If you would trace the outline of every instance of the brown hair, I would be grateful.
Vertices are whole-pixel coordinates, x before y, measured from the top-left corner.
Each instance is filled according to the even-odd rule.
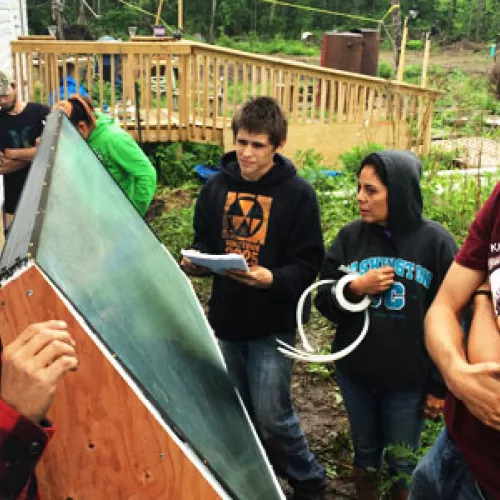
[[[232,128],[235,140],[237,134],[240,129],[244,129],[253,134],[267,134],[269,138],[269,142],[276,148],[287,138],[287,120],[283,111],[278,103],[275,99],[269,97],[263,96],[248,101],[237,111],[232,120]]]
[[[76,94],[69,97],[68,100],[62,100],[55,104],[53,108],[62,110],[67,116],[73,125],[77,126],[79,122],[83,121],[88,127],[94,128],[96,124],[96,116],[91,102],[85,97]]]

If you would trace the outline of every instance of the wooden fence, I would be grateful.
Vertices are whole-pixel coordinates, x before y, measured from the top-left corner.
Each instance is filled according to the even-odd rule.
[[[418,153],[426,153],[429,148],[433,106],[441,92],[386,80],[188,41],[162,41],[138,39],[125,42],[87,42],[47,40],[34,37],[12,42],[13,70],[23,99],[47,103],[59,100],[61,85],[63,97],[67,95],[68,62],[74,65],[74,80],[82,82],[92,96],[95,106],[115,117],[124,128],[143,142],[176,141],[211,141],[221,143],[231,141],[230,123],[237,106],[251,96],[272,95],[281,103],[289,118],[289,142],[304,149],[313,147],[333,157],[357,144],[376,141],[393,148],[413,149]]]

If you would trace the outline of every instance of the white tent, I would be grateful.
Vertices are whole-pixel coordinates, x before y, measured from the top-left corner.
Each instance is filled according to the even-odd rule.
[[[0,69],[11,70],[12,63],[11,58],[10,42],[15,39],[20,35],[24,35],[28,34],[28,29],[26,5],[26,0],[0,0]]]

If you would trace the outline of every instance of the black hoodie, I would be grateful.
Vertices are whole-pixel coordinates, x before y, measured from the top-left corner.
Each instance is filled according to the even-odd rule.
[[[193,247],[207,253],[218,254],[236,252],[244,255],[250,267],[257,264],[273,271],[273,283],[269,289],[251,288],[225,276],[218,275],[214,277],[209,313],[209,320],[217,336],[222,339],[235,341],[260,338],[267,335],[293,332],[296,326],[295,317],[295,308],[302,291],[313,282],[319,270],[324,254],[318,203],[312,186],[298,175],[294,166],[289,160],[278,154],[274,158],[274,166],[259,180],[254,182],[243,180],[234,151],[222,156],[221,171],[208,181],[202,190],[196,204],[194,223],[195,235]]]
[[[446,390],[441,378],[431,362],[424,345],[424,317],[455,255],[457,248],[452,236],[439,224],[422,218],[422,197],[420,187],[422,164],[413,153],[401,151],[386,151],[375,153],[386,169],[388,189],[388,228],[357,220],[342,228],[328,252],[320,274],[321,279],[337,279],[344,274],[337,269],[342,263],[363,274],[371,269],[389,265],[395,268],[395,283],[390,290],[373,298],[370,310],[370,327],[366,337],[355,351],[337,363],[338,368],[349,377],[369,388],[394,391],[419,389],[443,398]],[[319,290],[315,303],[321,313],[338,325],[332,348],[336,351],[350,344],[359,334],[363,325],[364,313],[350,313],[341,308],[330,292],[331,286],[324,286]]]

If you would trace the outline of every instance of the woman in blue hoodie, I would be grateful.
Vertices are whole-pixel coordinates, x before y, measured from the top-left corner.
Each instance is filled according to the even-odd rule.
[[[401,151],[386,151],[371,154],[364,159],[358,172],[358,192],[356,197],[362,217],[341,229],[326,256],[319,279],[339,279],[344,273],[337,268],[343,264],[359,274],[343,290],[344,299],[352,303],[359,302],[366,294],[373,298],[369,307],[369,330],[358,348],[336,364],[337,379],[349,417],[354,448],[354,467],[358,500],[377,499],[378,483],[376,471],[381,467],[384,450],[390,445],[402,445],[417,450],[424,417],[435,418],[441,411],[446,390],[443,381],[428,356],[424,341],[424,317],[456,252],[456,245],[449,233],[437,223],[424,219],[420,180],[423,165],[413,153]],[[329,286],[322,286],[314,303],[321,313],[337,325],[333,348],[337,351],[351,344],[361,332],[365,313],[346,310],[337,301]],[[390,472],[399,477],[390,491],[393,499],[407,499],[408,490],[404,475],[411,475],[414,464],[388,449],[386,457]]]

